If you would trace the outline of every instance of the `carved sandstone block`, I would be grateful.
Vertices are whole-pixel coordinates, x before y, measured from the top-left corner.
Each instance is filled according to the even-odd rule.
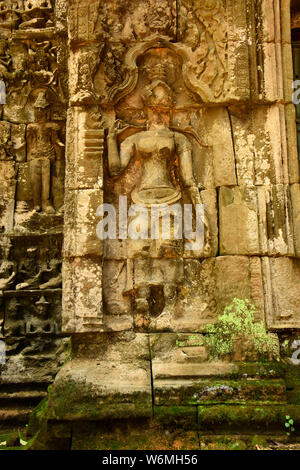
[[[283,182],[282,155],[283,151],[278,143],[281,133],[280,117],[279,108],[275,107],[271,108],[256,107],[249,109],[242,109],[230,108],[230,114],[232,126],[232,132],[235,149],[236,168],[238,184],[250,186],[257,185],[266,185],[277,182],[279,183]]]
[[[115,417],[116,419],[129,418],[139,416],[150,417],[152,413],[151,386],[149,343],[148,336],[131,332],[120,334],[116,333],[104,334],[94,334],[74,335],[72,343],[72,360],[67,362],[58,374],[51,392],[50,402],[51,402],[49,419],[55,416],[69,420],[85,419],[100,420]]]
[[[293,105],[283,105],[279,104],[268,107],[256,107],[246,111],[230,108],[233,138],[235,147],[238,184],[253,185],[263,185],[283,183],[293,183],[299,181],[299,170],[298,157],[295,137],[296,133],[295,124],[295,111]]]
[[[124,0],[117,2],[109,1],[104,4],[98,0],[91,0],[88,2],[81,0],[72,0],[69,12],[70,21],[69,28],[69,34],[72,41],[103,39],[110,41],[142,41],[146,38],[156,33],[174,40],[176,36],[176,2],[173,0],[164,0],[158,3],[153,0],[141,1],[143,0],[136,0],[129,2]]]
[[[67,191],[65,199],[65,230],[64,257],[92,255],[97,256],[102,256],[102,241],[97,234],[97,225],[100,219],[97,215],[97,210],[99,206],[103,204],[103,191],[100,189],[87,189],[83,190],[71,190]]]
[[[291,184],[299,182],[300,173],[299,164],[297,143],[297,139],[295,137],[297,132],[296,129],[296,116],[295,107],[292,103],[285,106],[286,133],[286,137],[287,157],[288,163],[289,183]],[[285,146],[285,141],[283,141],[283,145]]]
[[[219,198],[220,224],[220,244],[221,254],[268,254],[271,256],[277,255],[294,256],[294,250],[292,216],[292,210],[290,202],[290,191],[288,185],[275,185],[271,186],[244,187],[228,188],[221,188]]]
[[[0,160],[14,159],[18,162],[22,162],[26,160],[26,149],[25,132],[26,126],[21,124],[20,125],[14,124],[4,121],[0,121]]]
[[[299,184],[295,184],[290,186],[290,190],[293,219],[294,242],[295,244],[295,253],[297,257],[300,257],[300,188]]]
[[[264,287],[266,294],[266,309],[267,323],[268,327],[272,329],[299,328],[300,324],[300,308],[298,299],[300,276],[300,263],[299,259],[292,259],[283,257],[277,258],[263,258],[262,261],[264,281]]]
[[[216,280],[216,299],[218,312],[222,313],[225,307],[231,304],[233,298],[248,299],[256,306],[256,320],[264,320],[264,300],[261,263],[260,258],[256,257],[236,256],[221,256],[216,259],[216,268],[215,272]]]
[[[269,187],[257,187],[258,212],[259,216],[259,228],[260,252],[271,255],[283,255],[294,256],[294,250],[292,220],[292,212],[291,208],[289,186],[285,185],[274,185]]]
[[[232,138],[229,114],[225,108],[213,108],[211,109],[207,109],[204,114],[204,122],[206,123],[209,145],[212,146],[213,170],[215,187],[236,185],[235,160],[233,142]],[[197,161],[195,164],[197,169]]]
[[[13,229],[14,208],[15,204],[16,178],[16,164],[12,161],[0,161],[0,225],[2,229],[8,231]]]
[[[105,260],[103,267],[103,296],[105,312],[108,315],[114,316],[127,315],[131,314],[131,299],[126,293],[127,271],[126,260]]]
[[[260,250],[259,245],[259,235],[257,211],[256,191],[246,187],[234,187],[236,188],[221,187],[219,195],[220,227],[220,252],[222,255],[227,254],[259,254]]]
[[[102,285],[101,281],[102,277],[102,267],[100,258],[90,258],[76,257],[71,259],[65,259],[63,263],[63,281],[64,285],[63,294],[62,331],[65,333],[81,333],[95,331],[102,331]]]
[[[184,265],[184,282],[179,286],[178,293],[177,310],[173,317],[173,331],[187,331],[192,332],[205,330],[206,323],[212,323],[216,317],[215,286],[215,258],[211,258],[204,260],[185,260]]]
[[[102,188],[103,182],[103,158],[104,136],[104,130],[102,126],[101,116],[97,111],[92,109],[89,111],[77,107],[68,109],[68,134],[66,158],[67,165],[66,180],[66,187],[72,189],[83,189]]]

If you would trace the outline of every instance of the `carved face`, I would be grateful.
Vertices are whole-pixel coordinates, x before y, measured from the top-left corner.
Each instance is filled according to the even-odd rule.
[[[199,20],[200,18],[201,20],[201,16],[205,17],[212,16],[218,13],[221,7],[220,0],[203,0],[200,7],[196,9],[196,14]]]
[[[50,118],[50,107],[43,108],[35,107],[34,110],[35,120],[38,122],[44,122],[49,120]]]
[[[172,91],[168,85],[164,82],[160,81],[157,81],[152,84],[146,88],[143,98],[144,104],[148,107],[157,107],[172,108],[174,104],[174,99]]]

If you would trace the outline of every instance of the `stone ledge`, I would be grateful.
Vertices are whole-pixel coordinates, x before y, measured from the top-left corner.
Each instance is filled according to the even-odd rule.
[[[49,395],[49,400],[46,412],[47,419],[76,421],[82,419],[88,420],[123,419],[146,417],[152,417],[151,381],[149,365],[141,361],[137,363],[115,363],[108,361],[88,361],[74,360],[65,364],[57,376],[54,384]]]

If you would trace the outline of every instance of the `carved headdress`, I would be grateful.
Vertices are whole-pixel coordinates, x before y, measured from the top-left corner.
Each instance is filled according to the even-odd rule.
[[[50,103],[47,97],[47,95],[46,91],[40,91],[34,103],[34,106],[35,108],[44,109],[50,106]]]
[[[172,90],[167,83],[161,80],[156,80],[150,84],[151,85],[146,86],[142,95],[142,99],[145,105],[151,107],[161,107],[170,108],[174,106],[176,102],[174,94]]]

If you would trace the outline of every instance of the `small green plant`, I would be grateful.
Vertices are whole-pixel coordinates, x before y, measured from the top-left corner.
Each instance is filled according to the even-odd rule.
[[[279,347],[277,338],[273,335],[267,334],[264,324],[261,322],[255,322],[255,306],[247,299],[239,299],[235,298],[230,306],[226,307],[223,314],[219,315],[216,323],[207,326],[207,331],[208,335],[205,338],[206,344],[212,357],[220,359],[226,356],[230,357],[236,360],[257,359],[257,358],[270,360],[278,357],[279,353]]]
[[[290,438],[291,434],[295,431],[294,425],[294,421],[291,417],[287,415],[286,418],[285,427],[287,431],[286,433]]]

